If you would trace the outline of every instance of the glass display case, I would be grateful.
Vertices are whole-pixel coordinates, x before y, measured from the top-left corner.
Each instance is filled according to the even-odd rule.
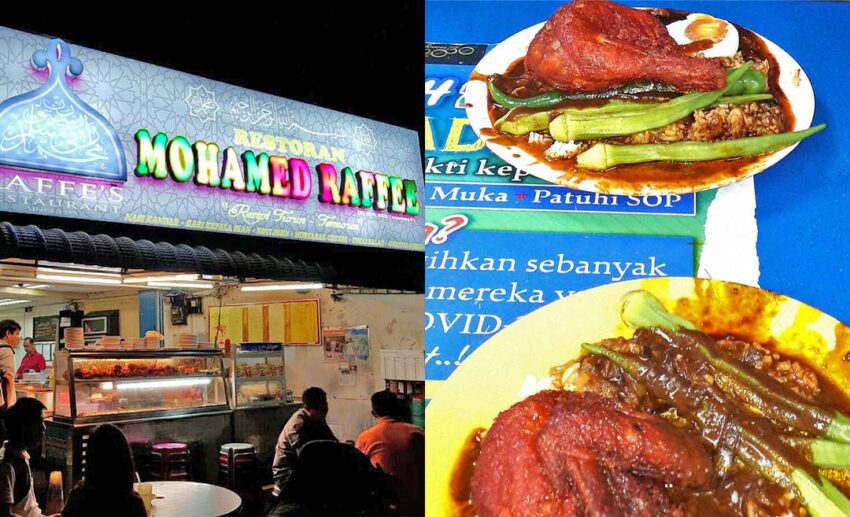
[[[228,378],[232,392],[232,398],[235,408],[271,406],[292,402],[291,397],[287,400],[284,347],[282,343],[244,343],[231,350]]]
[[[94,351],[64,351],[55,354],[54,420],[80,424],[133,419],[162,418],[221,410],[229,410],[229,398],[224,379],[223,353],[219,350]]]

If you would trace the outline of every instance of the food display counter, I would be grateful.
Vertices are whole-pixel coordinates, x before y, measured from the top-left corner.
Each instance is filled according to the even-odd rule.
[[[235,410],[250,407],[276,406],[293,400],[287,397],[285,374],[286,370],[284,348],[282,343],[245,343],[233,348],[228,359],[228,381],[232,391],[232,399]]]
[[[230,357],[224,359],[228,364],[228,380],[234,412],[233,416],[234,440],[253,444],[256,450],[261,480],[271,482],[271,466],[274,455],[275,443],[283,426],[302,404],[295,403],[291,391],[286,389],[286,367],[283,343],[244,343],[231,349]]]
[[[144,456],[152,444],[164,442],[188,443],[190,450],[190,473],[198,480],[215,480],[219,445],[232,441],[232,413],[224,376],[223,353],[219,350],[166,350],[62,351],[56,353],[55,368],[54,415],[48,420],[43,452],[45,459],[65,469],[64,479],[67,489],[85,474],[85,451],[88,435],[98,423],[111,423],[120,427],[137,453],[137,468],[142,478],[146,477]]]

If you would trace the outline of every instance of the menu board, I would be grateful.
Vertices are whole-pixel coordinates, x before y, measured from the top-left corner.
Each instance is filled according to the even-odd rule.
[[[320,305],[319,300],[298,300],[263,304],[237,305],[211,308],[209,326],[211,337],[218,336],[218,343],[228,339],[234,343],[263,341],[272,342],[282,342],[288,345],[320,345]]]
[[[54,344],[58,341],[59,329],[59,324],[60,320],[59,316],[42,316],[33,318],[33,339],[35,343]]]
[[[319,304],[317,300],[306,300],[308,301],[288,302],[282,304],[284,327],[284,342],[288,344],[319,345],[320,341],[319,310]]]
[[[232,342],[238,343],[243,341],[242,332],[243,321],[242,314],[242,307],[236,307],[227,306],[223,307],[212,307],[210,311],[209,328],[209,337],[219,343],[229,340]]]

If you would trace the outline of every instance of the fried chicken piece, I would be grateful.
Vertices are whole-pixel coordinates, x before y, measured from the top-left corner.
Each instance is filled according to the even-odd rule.
[[[480,517],[512,515],[563,516],[669,515],[678,513],[678,507],[671,502],[664,488],[665,483],[680,487],[705,487],[713,477],[711,459],[697,438],[657,417],[634,410],[622,403],[593,394],[558,391],[544,391],[530,397],[501,413],[483,439],[481,451],[472,480],[472,502]]]
[[[641,80],[660,81],[674,86],[681,91],[708,91],[726,86],[726,69],[720,60],[692,57],[682,52],[665,27],[650,13],[616,4],[605,0],[577,0],[558,9],[532,41],[525,59],[525,67],[537,79],[567,92],[593,91],[617,87]]]

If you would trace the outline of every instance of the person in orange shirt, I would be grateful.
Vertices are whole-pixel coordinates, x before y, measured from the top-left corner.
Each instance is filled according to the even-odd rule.
[[[372,415],[378,419],[376,425],[363,432],[356,441],[356,447],[367,456],[374,465],[396,478],[398,485],[399,515],[424,515],[424,471],[425,465],[424,432],[420,428],[400,420],[401,407],[396,395],[388,390],[373,393],[372,399]]]

